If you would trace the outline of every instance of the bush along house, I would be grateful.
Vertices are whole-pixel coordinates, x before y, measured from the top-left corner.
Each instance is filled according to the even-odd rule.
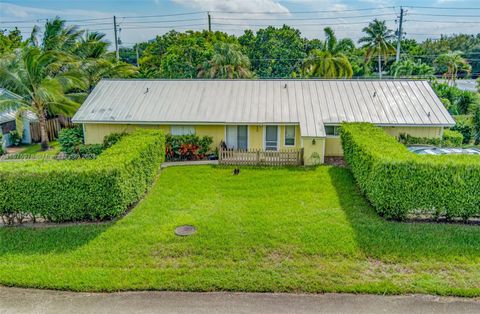
[[[339,127],[342,122],[370,122],[385,129],[390,134],[397,137],[402,133],[417,137],[442,138],[444,129],[453,126],[455,122],[434,92],[427,81],[413,80],[219,80],[139,80],[102,80],[88,97],[74,117],[72,122],[83,124],[86,144],[100,143],[107,134],[118,132],[130,132],[136,128],[157,128],[173,135],[193,134],[213,137],[213,144],[222,151],[222,146],[231,152],[261,152],[275,159],[275,152],[299,151],[302,155],[302,162],[306,165],[324,163],[325,157],[342,156],[343,152],[339,136]]]

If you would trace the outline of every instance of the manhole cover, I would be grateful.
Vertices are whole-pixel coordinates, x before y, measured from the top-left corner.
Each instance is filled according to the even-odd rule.
[[[185,226],[180,226],[176,228],[175,229],[175,234],[178,236],[186,236],[194,234],[196,232],[196,228],[194,226],[188,225],[183,225]]]

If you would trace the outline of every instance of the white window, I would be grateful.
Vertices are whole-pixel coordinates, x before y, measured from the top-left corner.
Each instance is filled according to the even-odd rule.
[[[271,150],[275,151],[278,150],[278,126],[268,125],[265,128],[265,150]]]
[[[195,130],[193,126],[173,125],[175,126],[171,126],[171,135],[188,135],[195,134]]]
[[[326,135],[331,136],[339,136],[340,130],[340,126],[325,126],[325,131]]]
[[[285,126],[285,136],[284,145],[287,146],[295,146],[295,126]]]
[[[245,125],[228,125],[226,128],[226,142],[227,148],[232,149],[236,149],[247,150],[248,148],[248,127]]]

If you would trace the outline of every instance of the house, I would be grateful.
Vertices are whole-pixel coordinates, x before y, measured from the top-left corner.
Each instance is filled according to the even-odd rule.
[[[339,137],[339,126],[341,122],[370,122],[382,127],[389,133],[395,136],[404,133],[419,137],[441,137],[444,129],[455,125],[454,121],[426,81],[402,80],[280,80],[101,80],[73,118],[73,122],[83,124],[86,144],[100,143],[108,133],[130,131],[137,127],[158,128],[175,135],[194,133],[201,136],[206,135],[212,136],[216,145],[223,141],[231,149],[258,149],[276,151],[292,148],[303,148],[305,164],[323,162],[326,156],[342,156],[342,149]]]
[[[13,109],[7,109],[0,112],[0,132],[3,136],[3,143],[0,143],[3,146],[9,146],[11,145],[9,133],[14,130],[17,130],[16,119],[17,114],[17,110]],[[36,115],[31,112],[27,111],[23,116],[23,127],[22,125],[23,130],[22,143],[27,144],[32,143],[32,140],[30,130],[30,122],[37,121]],[[17,99],[21,97],[4,89],[0,87],[0,99]]]

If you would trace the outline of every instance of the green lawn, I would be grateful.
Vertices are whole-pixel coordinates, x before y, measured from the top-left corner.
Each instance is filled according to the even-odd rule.
[[[57,141],[53,141],[49,143],[50,149],[47,151],[42,151],[41,148],[41,144],[34,144],[26,145],[22,147],[23,149],[18,153],[21,154],[31,155],[38,154],[43,154],[55,156],[56,155],[60,152],[60,146],[58,142]]]
[[[348,169],[323,166],[313,169],[242,169],[239,176],[231,176],[231,168],[197,166],[168,168],[162,172],[149,194],[129,215],[114,223],[40,229],[0,228],[0,283],[6,285],[61,289],[103,291],[149,289],[203,291],[223,290],[236,291],[339,292],[372,293],[430,293],[469,296],[480,296],[480,226],[386,222],[378,217],[357,190]],[[172,233],[175,226],[190,223],[198,227],[198,233],[190,237],[177,237]]]

